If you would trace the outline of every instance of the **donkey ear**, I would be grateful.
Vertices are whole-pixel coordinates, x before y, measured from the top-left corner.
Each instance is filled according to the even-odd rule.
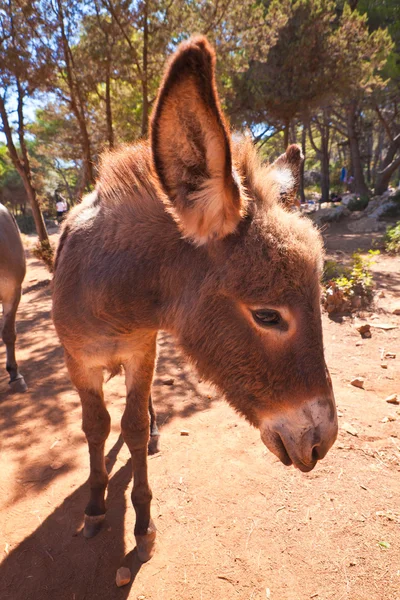
[[[160,88],[151,121],[151,142],[154,166],[164,189],[170,199],[173,215],[185,235],[198,244],[202,244],[213,238],[221,238],[233,232],[242,216],[242,204],[239,181],[233,177],[230,134],[221,110],[215,82],[215,53],[204,37],[195,37],[180,45],[170,62]]]
[[[300,172],[302,163],[304,158],[298,145],[293,144],[288,147],[285,153],[278,157],[270,167],[274,173],[274,177],[279,187],[280,197],[280,201],[285,207],[289,208],[293,206],[301,206],[297,196],[300,180]]]

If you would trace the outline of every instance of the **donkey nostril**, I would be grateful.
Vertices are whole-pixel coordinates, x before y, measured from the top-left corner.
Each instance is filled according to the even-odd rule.
[[[319,460],[320,457],[318,449],[320,447],[317,445],[313,447],[311,457],[313,462]]]

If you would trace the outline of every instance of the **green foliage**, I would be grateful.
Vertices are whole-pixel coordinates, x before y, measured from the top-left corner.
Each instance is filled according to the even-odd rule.
[[[388,253],[393,254],[400,254],[400,220],[393,227],[389,227],[386,232],[385,239],[385,248]]]
[[[16,220],[21,233],[26,234],[28,234],[36,232],[36,229],[34,220],[32,215],[26,215],[20,214],[22,215],[16,215],[15,218]]]
[[[347,268],[333,260],[326,261],[323,276],[324,287],[323,304],[329,313],[350,311],[366,307],[372,302],[374,285],[371,267],[374,262],[374,258],[381,252],[378,250],[369,250],[367,257],[362,256],[359,252],[353,253],[351,263]]]
[[[348,203],[347,208],[351,211],[361,211],[365,209],[368,205],[370,199],[366,196],[360,196],[362,197],[357,197],[353,199]]]
[[[32,252],[34,256],[38,259],[43,261],[47,267],[50,272],[53,272],[54,265],[55,249],[51,242],[47,241],[42,242],[38,241],[36,245],[33,247]]]

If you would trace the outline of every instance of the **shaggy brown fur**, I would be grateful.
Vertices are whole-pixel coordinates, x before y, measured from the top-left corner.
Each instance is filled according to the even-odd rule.
[[[157,331],[163,329],[172,332],[201,375],[216,384],[231,405],[261,431],[264,442],[287,464],[295,463],[301,470],[310,470],[327,451],[336,437],[337,427],[333,395],[324,360],[320,311],[320,275],[322,264],[321,237],[308,220],[286,210],[280,199],[283,193],[288,199],[296,185],[301,156],[295,145],[268,168],[263,167],[248,139],[233,144],[219,105],[214,78],[214,54],[204,37],[184,43],[171,60],[162,84],[152,118],[151,145],[143,142],[103,156],[97,187],[68,218],[60,242],[54,279],[54,323],[65,350],[69,372],[83,403],[83,426],[89,445],[91,464],[91,497],[85,516],[85,535],[94,535],[105,513],[104,494],[108,479],[104,464],[104,446],[110,424],[102,393],[103,367],[113,371],[123,364],[126,373],[127,405],[122,421],[122,432],[133,457],[134,484],[132,498],[137,517],[135,529],[140,557],[146,561],[153,553],[155,530],[150,518],[151,492],[147,481],[146,446],[149,436],[148,402],[155,361]],[[276,316],[276,323],[260,323],[260,317]]]

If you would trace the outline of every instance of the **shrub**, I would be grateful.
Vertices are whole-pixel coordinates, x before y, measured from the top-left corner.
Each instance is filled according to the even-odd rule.
[[[400,254],[400,220],[393,227],[389,227],[386,232],[385,239],[385,250],[391,254]]]
[[[38,259],[43,261],[47,267],[50,272],[53,272],[54,262],[54,253],[55,255],[54,246],[48,241],[41,241],[43,242],[38,241],[36,245],[33,247],[32,252],[34,256]]]
[[[371,302],[373,298],[373,278],[371,270],[371,266],[373,263],[373,256],[380,254],[379,250],[369,250],[369,257],[364,257],[358,252],[353,254],[352,259],[352,264],[348,267],[344,267],[333,261],[327,261],[324,271],[323,280],[325,284],[325,289],[323,295],[323,305],[329,313],[350,311],[367,307]]]
[[[348,209],[353,212],[354,211],[361,211],[365,209],[368,205],[370,199],[366,196],[362,196],[350,200],[347,206]]]
[[[36,231],[35,226],[34,220],[32,215],[17,215],[15,218],[17,222],[18,226],[22,234],[28,234],[32,233]]]

